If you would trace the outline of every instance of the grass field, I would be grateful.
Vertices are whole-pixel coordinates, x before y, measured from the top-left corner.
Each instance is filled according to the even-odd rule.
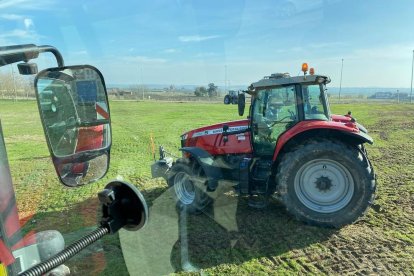
[[[236,204],[234,221],[231,227],[223,227],[226,223],[214,222],[208,215],[188,216],[188,232],[189,254],[192,262],[208,274],[247,274],[251,275],[284,273],[363,274],[411,274],[414,269],[414,105],[368,104],[332,105],[333,113],[343,114],[351,109],[355,117],[368,128],[375,141],[374,145],[367,147],[378,178],[377,200],[363,220],[339,230],[323,229],[302,224],[288,215],[282,205],[275,201],[265,210],[250,209],[245,198],[236,199],[230,194],[221,197]],[[173,153],[179,155],[179,135],[189,129],[222,121],[238,119],[236,106],[204,103],[126,102],[111,102],[111,110],[113,133],[113,144],[111,152],[111,166],[107,176],[97,183],[75,189],[66,189],[58,183],[46,146],[35,102],[0,101],[0,114],[21,217],[28,221],[24,230],[35,230],[58,229],[69,241],[86,228],[97,224],[99,205],[95,196],[105,185],[108,180],[120,177],[137,185],[144,193],[152,210],[166,190],[166,184],[160,180],[149,180],[152,159],[150,137]],[[86,274],[121,275],[127,273],[117,236],[111,236],[68,263],[74,274]],[[176,267],[179,262],[179,236],[171,233],[174,243],[158,256],[136,245],[136,259],[161,259],[165,255],[172,261],[164,267]],[[159,238],[156,231],[149,234],[157,247],[166,229],[159,229]],[[164,218],[154,210],[152,221],[162,224]]]

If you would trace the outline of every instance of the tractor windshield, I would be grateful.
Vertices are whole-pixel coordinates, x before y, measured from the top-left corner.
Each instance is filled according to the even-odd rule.
[[[324,93],[325,89],[325,86],[321,84],[305,84],[301,86],[302,90],[303,103],[304,109],[305,120],[329,120],[330,116],[330,112],[328,107],[327,102],[326,94]]]
[[[258,90],[254,100],[252,121],[253,133],[253,143],[255,154],[263,156],[268,155],[272,155],[279,135],[295,124],[298,118],[297,113],[295,94],[295,86],[292,85],[287,86]]]

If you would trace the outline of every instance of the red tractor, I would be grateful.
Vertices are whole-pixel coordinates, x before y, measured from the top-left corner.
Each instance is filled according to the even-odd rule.
[[[345,116],[331,114],[328,101],[326,86],[330,81],[330,77],[314,74],[313,68],[307,76],[307,63],[302,66],[305,75],[292,77],[287,74],[274,74],[250,85],[246,93],[251,94],[251,103],[247,119],[216,124],[192,130],[183,134],[181,138],[183,157],[173,162],[172,158],[165,157],[165,153],[160,146],[161,158],[152,167],[153,177],[163,176],[174,189],[178,203],[186,206],[187,210],[195,212],[201,211],[213,201],[214,192],[220,184],[231,181],[236,192],[240,195],[249,195],[249,205],[256,207],[265,207],[271,195],[280,198],[289,212],[299,220],[314,225],[329,227],[340,227],[354,222],[364,214],[374,199],[376,187],[376,179],[372,165],[368,158],[364,143],[373,144],[373,139],[367,134],[367,130],[352,117],[350,112]],[[244,97],[238,97],[239,115],[243,115],[245,102]]]

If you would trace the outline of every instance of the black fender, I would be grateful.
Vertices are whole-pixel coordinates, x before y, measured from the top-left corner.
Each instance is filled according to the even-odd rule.
[[[339,132],[345,136],[349,136],[353,138],[353,140],[359,144],[367,143],[372,144],[373,144],[373,138],[365,132],[361,131],[357,132],[359,133],[351,132],[345,132],[341,131]]]
[[[179,150],[190,154],[199,164],[202,168],[207,177],[208,181],[207,185],[209,191],[213,191],[217,188],[218,184],[218,180],[223,178],[221,168],[214,165],[214,160],[212,156],[208,152],[203,149],[196,147],[184,147]]]

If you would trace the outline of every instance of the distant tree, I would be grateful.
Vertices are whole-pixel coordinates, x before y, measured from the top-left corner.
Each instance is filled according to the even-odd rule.
[[[195,96],[200,97],[204,97],[208,94],[208,90],[204,87],[200,86],[201,87],[197,87],[194,92]]]
[[[17,73],[12,74],[11,72],[3,73],[5,72],[0,72],[0,93],[1,97],[13,98],[20,97],[26,97],[30,94],[33,95],[34,93],[33,86],[27,87],[33,82],[33,78],[27,78],[25,79]]]
[[[218,96],[218,86],[217,86],[213,83],[209,83],[208,86],[208,91],[207,89],[209,97],[213,97]]]

